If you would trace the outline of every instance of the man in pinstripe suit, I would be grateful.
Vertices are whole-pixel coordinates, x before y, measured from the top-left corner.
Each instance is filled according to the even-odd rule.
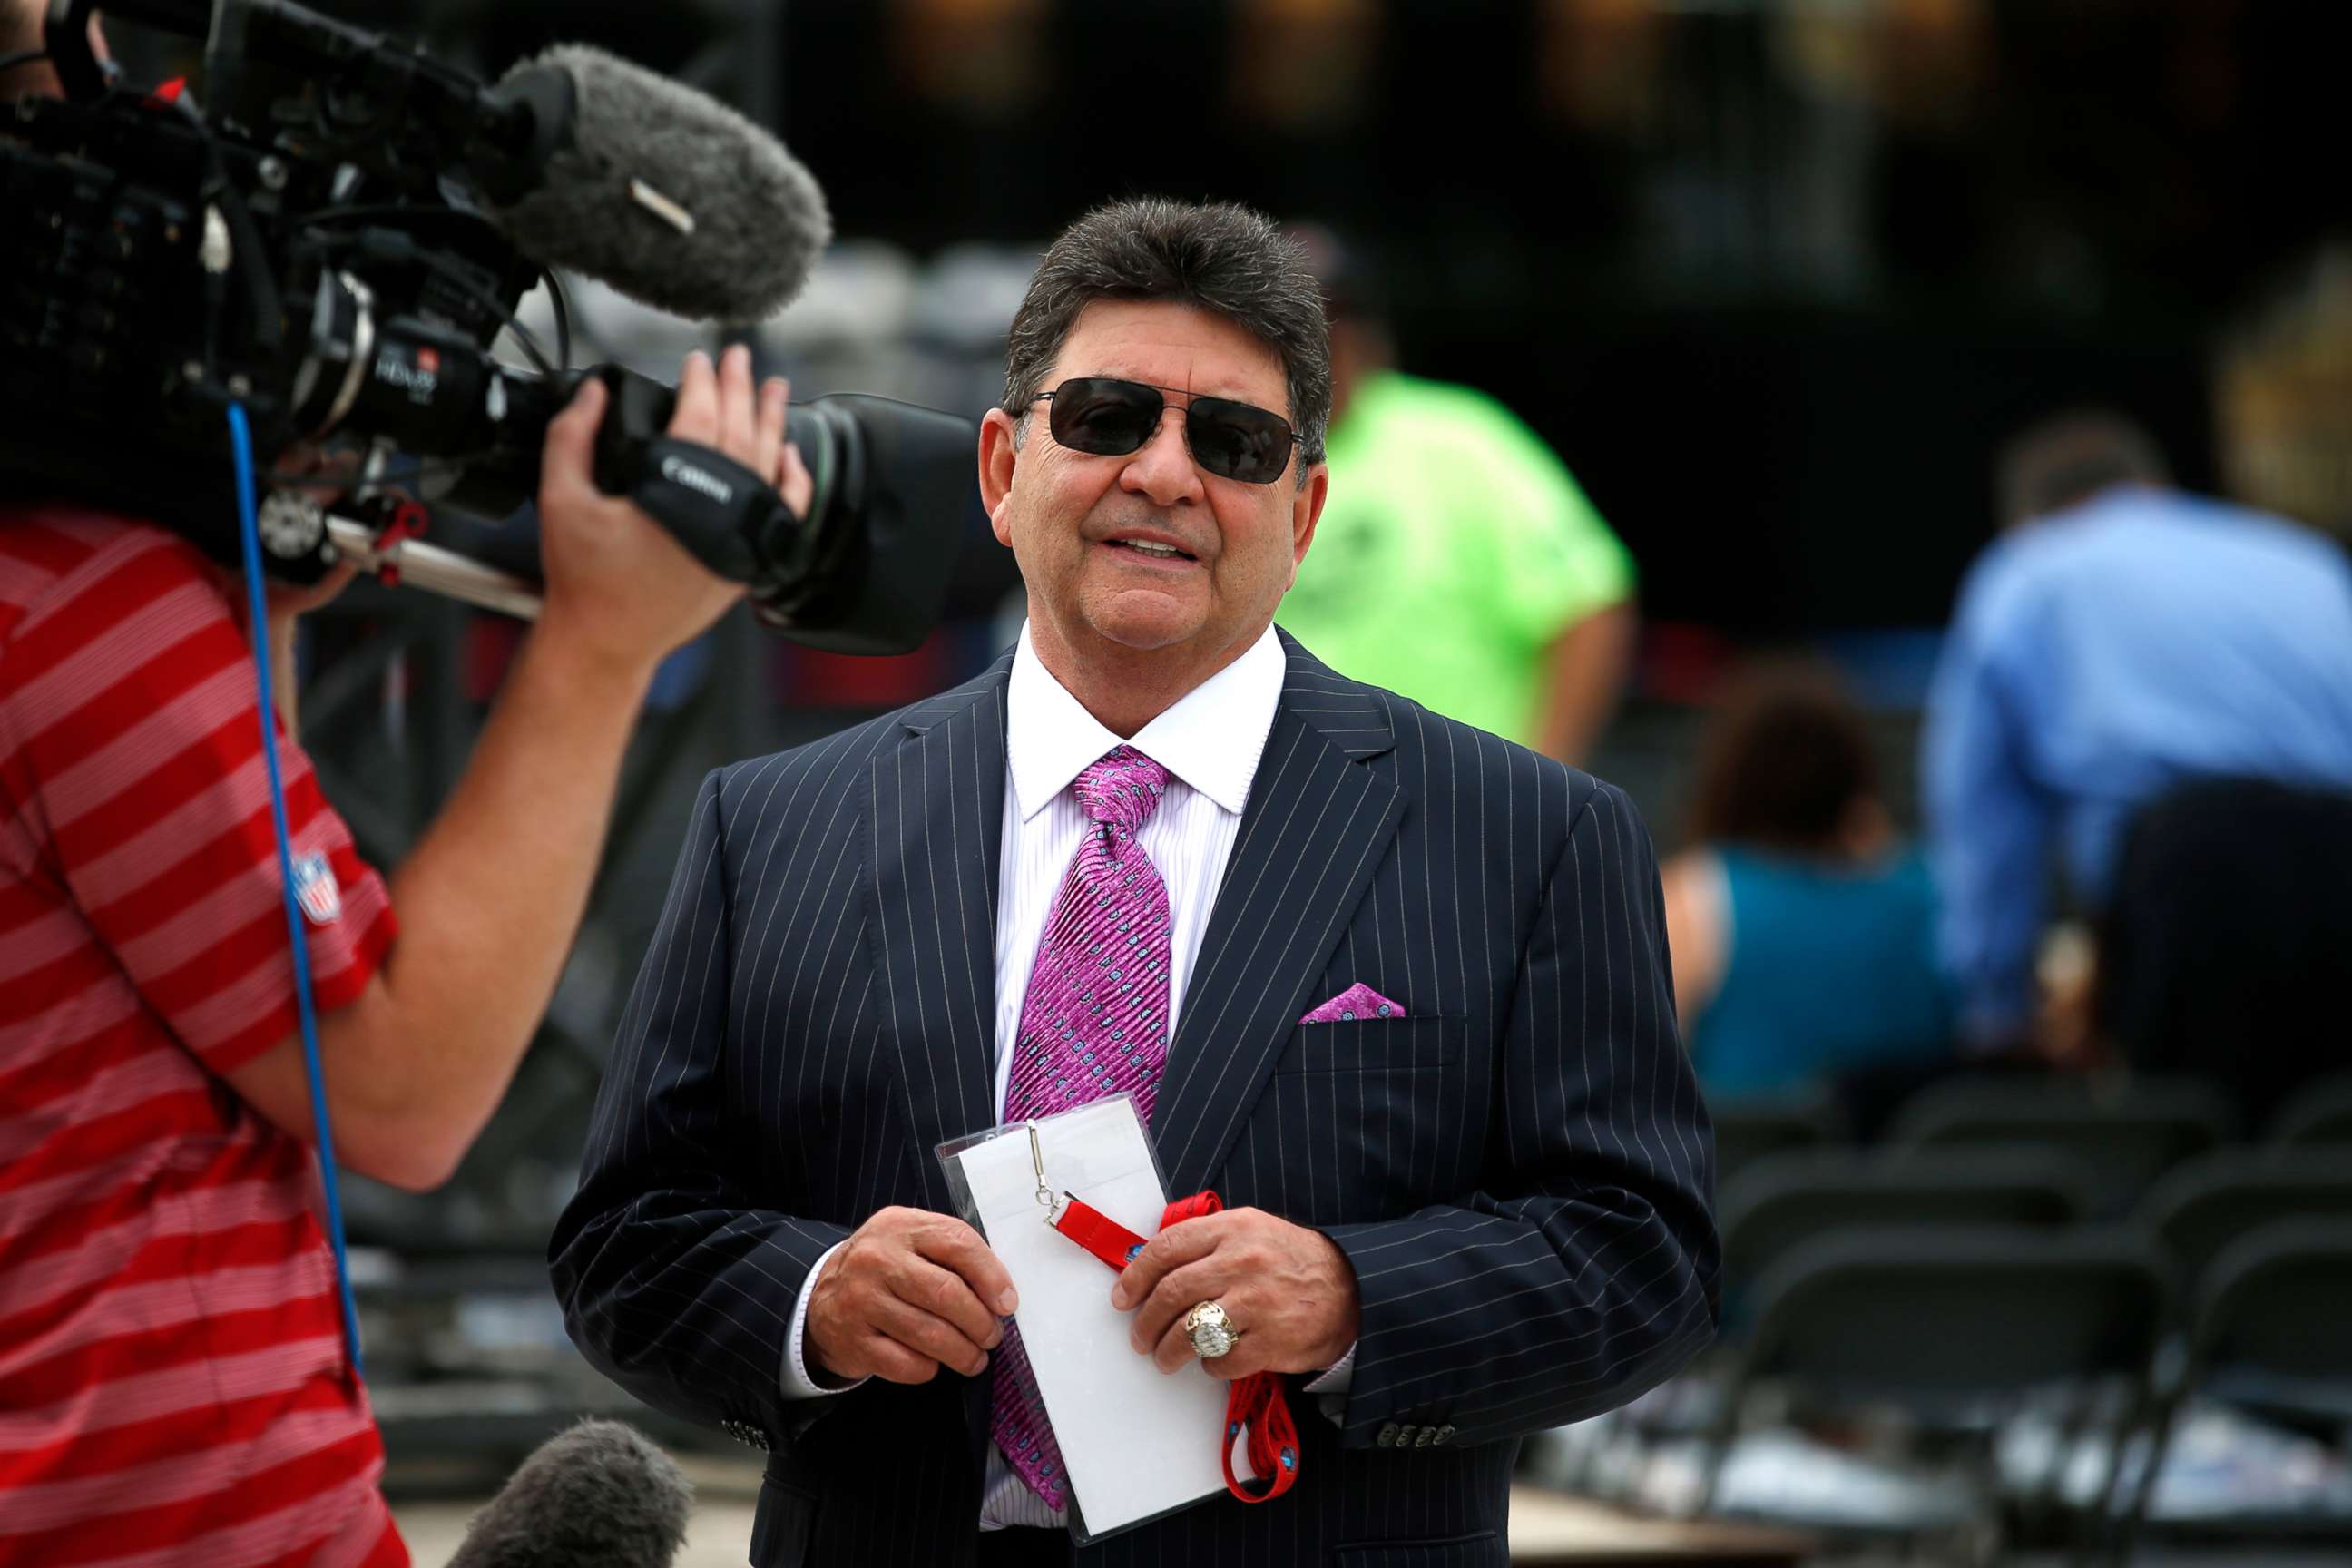
[[[1237,208],[1141,201],[1090,213],[1049,249],[1010,334],[1007,395],[980,437],[982,495],[1029,584],[1032,617],[1015,650],[961,689],[802,749],[721,770],[708,780],[591,1129],[582,1185],[551,1246],[572,1334],[595,1363],[649,1402],[770,1448],[751,1559],[757,1563],[1502,1564],[1509,1472],[1524,1434],[1611,1408],[1671,1373],[1709,1339],[1716,1311],[1710,1130],[1677,1038],[1649,837],[1617,789],[1332,672],[1270,626],[1321,509],[1330,374],[1319,299],[1298,258],[1264,219]],[[1257,1508],[1220,1498],[1079,1550],[1065,1533],[1055,1448],[1031,1389],[1007,1278],[981,1238],[952,1215],[936,1144],[1118,1087],[1138,1093],[1174,1194],[1216,1189],[1229,1211],[1165,1229],[1107,1292],[1133,1317],[1135,1348],[1177,1376],[1290,1373],[1303,1456],[1296,1489]],[[1240,1332],[1225,1354],[1184,1329],[1188,1309],[1213,1300]]]

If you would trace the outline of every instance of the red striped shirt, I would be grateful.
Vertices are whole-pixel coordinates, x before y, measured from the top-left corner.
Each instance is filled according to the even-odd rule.
[[[249,644],[223,582],[193,547],[153,528],[67,511],[0,512],[0,1565],[299,1564],[394,1568],[409,1561],[378,1490],[383,1452],[362,1390],[347,1372],[331,1257],[317,1213],[317,1174],[309,1145],[252,1113],[220,1080],[299,1028]],[[306,922],[316,1005],[323,1014],[358,996],[395,933],[386,894],[281,727],[278,742],[297,867],[323,856],[341,910]]]

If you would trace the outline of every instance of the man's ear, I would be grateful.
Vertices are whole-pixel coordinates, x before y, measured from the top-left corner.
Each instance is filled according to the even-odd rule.
[[[1294,563],[1292,580],[1295,584],[1297,566],[1302,563],[1311,543],[1321,511],[1328,498],[1328,465],[1319,463],[1309,469],[1305,483],[1296,489],[1293,502]]]
[[[979,491],[997,542],[1009,547],[1012,543],[1008,503],[1018,462],[1014,420],[1001,408],[991,409],[982,422],[978,443]]]

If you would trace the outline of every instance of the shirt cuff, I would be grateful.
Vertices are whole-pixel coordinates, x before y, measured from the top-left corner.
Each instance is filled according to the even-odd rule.
[[[849,1383],[819,1382],[804,1360],[804,1334],[807,1313],[813,1291],[834,1254],[845,1243],[838,1243],[827,1250],[810,1270],[795,1303],[790,1327],[787,1349],[780,1372],[781,1389],[784,1399],[798,1400],[843,1394],[861,1385],[866,1379],[861,1378]]]
[[[1347,1393],[1351,1386],[1353,1361],[1359,1345],[1351,1343],[1345,1354],[1337,1362],[1305,1385],[1304,1392],[1317,1394]]]

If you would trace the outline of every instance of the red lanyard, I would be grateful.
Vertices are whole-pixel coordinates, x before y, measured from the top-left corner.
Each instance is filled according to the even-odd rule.
[[[1299,1466],[1297,1436],[1278,1376],[1263,1371],[1229,1384],[1226,1427],[1221,1446],[1221,1460],[1230,1493],[1244,1503],[1261,1502],[1281,1495],[1296,1482]],[[1053,1226],[1114,1269],[1122,1271],[1146,1244],[1145,1239],[1079,1200],[1066,1195],[1066,1205]],[[1218,1213],[1223,1205],[1213,1191],[1169,1204],[1162,1215],[1162,1229],[1181,1220]],[[1249,1466],[1264,1480],[1264,1490],[1253,1490],[1236,1478],[1233,1462],[1233,1442],[1246,1428]]]

